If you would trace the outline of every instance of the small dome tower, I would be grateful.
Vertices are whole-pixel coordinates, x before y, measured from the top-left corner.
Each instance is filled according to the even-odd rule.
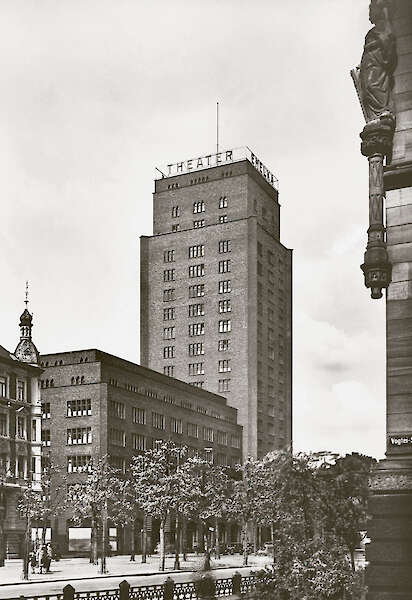
[[[28,310],[28,282],[26,282],[26,294],[25,301],[26,307],[20,317],[20,324],[19,324],[21,333],[19,342],[14,353],[17,359],[23,362],[39,365],[39,353],[35,345],[32,340],[32,330],[33,316]]]

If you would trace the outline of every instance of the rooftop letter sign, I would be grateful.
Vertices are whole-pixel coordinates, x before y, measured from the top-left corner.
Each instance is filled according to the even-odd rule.
[[[266,180],[270,185],[276,189],[278,188],[278,180],[273,174],[258,158],[248,147],[242,147],[211,154],[205,155],[188,159],[175,163],[170,163],[165,166],[160,168],[156,168],[161,174],[161,178],[165,178],[172,177],[214,167],[225,166],[244,160],[248,160],[255,168]]]

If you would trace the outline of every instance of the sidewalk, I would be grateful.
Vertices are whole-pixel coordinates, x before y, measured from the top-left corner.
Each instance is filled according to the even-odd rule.
[[[0,568],[0,586],[23,583],[55,582],[68,580],[72,581],[85,579],[136,576],[145,576],[159,574],[159,555],[147,556],[147,563],[141,563],[141,556],[136,555],[136,562],[131,562],[129,556],[113,556],[106,559],[108,573],[100,574],[99,570],[100,566],[90,564],[88,558],[68,558],[52,562],[50,574],[29,574],[29,581],[21,579],[22,563],[21,559],[6,560],[5,566]],[[218,560],[211,558],[212,569],[237,568],[242,566],[242,555],[225,555]],[[181,571],[195,571],[201,568],[203,561],[203,555],[188,554],[186,561],[180,560],[181,566]],[[248,566],[258,569],[263,567],[271,562],[271,557],[250,555],[248,561]],[[173,572],[174,562],[174,555],[167,555],[166,560],[166,572]]]

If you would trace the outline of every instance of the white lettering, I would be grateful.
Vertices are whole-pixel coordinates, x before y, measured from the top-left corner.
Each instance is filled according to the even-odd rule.
[[[187,169],[190,170],[192,169],[192,159],[191,159],[187,161]]]
[[[230,161],[234,160],[232,158],[233,152],[231,151],[226,151],[226,156],[225,160],[227,161],[231,160]]]
[[[203,163],[202,158],[198,158],[197,161],[197,168],[203,167]]]

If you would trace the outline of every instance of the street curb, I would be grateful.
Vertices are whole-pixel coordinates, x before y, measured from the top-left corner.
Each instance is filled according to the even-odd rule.
[[[198,569],[190,570],[181,569],[179,570],[171,570],[147,572],[135,574],[131,573],[127,574],[100,575],[61,579],[31,580],[21,580],[17,582],[7,583],[0,583],[0,588],[8,587],[9,586],[24,585],[66,582],[72,582],[85,580],[106,579],[121,577],[127,578],[128,577],[146,577],[154,575],[162,575],[160,574],[169,575],[175,573],[195,573],[200,571]],[[249,565],[245,567],[239,566],[216,567],[210,571],[215,571],[229,569],[234,569],[251,568]],[[260,568],[257,565],[256,568]]]

